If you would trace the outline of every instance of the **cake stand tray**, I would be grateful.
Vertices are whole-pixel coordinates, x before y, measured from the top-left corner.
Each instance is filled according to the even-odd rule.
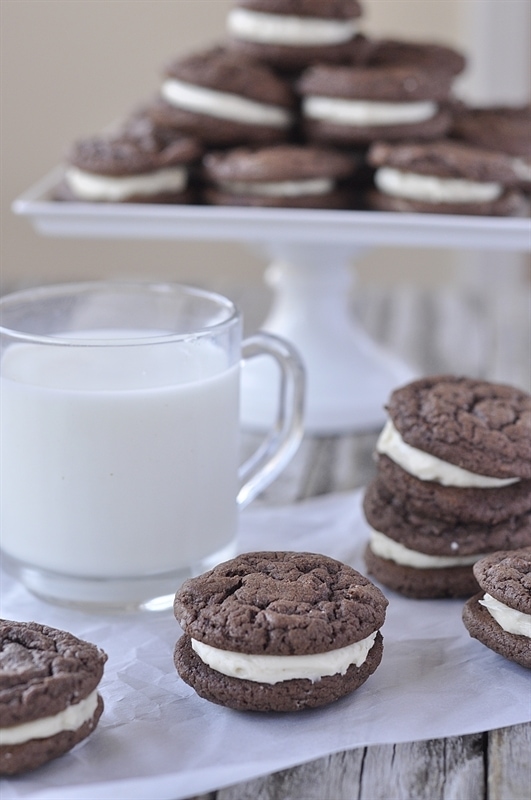
[[[353,259],[370,248],[381,247],[449,248],[511,252],[531,252],[531,219],[352,211],[135,204],[58,202],[51,199],[54,187],[61,178],[61,169],[57,169],[14,201],[13,212],[28,218],[39,233],[50,236],[80,238],[236,241],[260,250],[269,263],[264,278],[274,291],[274,301],[262,328],[292,342],[300,352],[307,370],[306,431],[321,436],[380,427],[384,421],[384,404],[393,388],[415,377],[412,369],[377,345],[352,318],[349,303]],[[273,417],[278,377],[267,362],[256,359],[243,370],[242,418],[245,428],[261,430],[268,427]]]
[[[51,200],[51,193],[61,178],[63,170],[57,169],[14,201],[13,210],[16,214],[28,217],[38,232],[51,236],[113,238],[216,240],[243,242],[294,242],[346,244],[354,248],[398,246],[491,249],[507,251],[531,251],[531,219],[420,214],[401,214],[394,212],[317,210],[135,204],[58,202]]]

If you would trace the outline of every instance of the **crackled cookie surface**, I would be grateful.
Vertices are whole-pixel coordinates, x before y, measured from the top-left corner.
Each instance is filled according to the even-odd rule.
[[[0,746],[0,774],[14,774],[35,768],[65,753],[90,734],[96,726],[103,710],[103,702],[96,689],[102,677],[106,654],[94,645],[78,638],[67,632],[31,622],[17,622],[3,619],[0,623],[0,707],[1,711]]]
[[[388,414],[405,443],[473,473],[500,478],[531,479],[531,395],[514,387],[462,377],[446,376],[435,376],[416,381],[396,390],[389,399]]]
[[[378,667],[382,654],[382,638],[379,630],[384,623],[387,600],[376,586],[349,566],[320,554],[283,552],[263,552],[242,555],[184,583],[175,598],[175,616],[185,633],[176,645],[175,662],[180,676],[206,699],[238,709],[286,711],[316,706],[333,701],[357,688]]]

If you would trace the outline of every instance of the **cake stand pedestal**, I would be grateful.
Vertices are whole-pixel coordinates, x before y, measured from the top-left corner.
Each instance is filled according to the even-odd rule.
[[[264,279],[274,292],[272,307],[262,326],[264,330],[289,340],[301,354],[307,373],[306,430],[317,435],[377,428],[384,423],[383,405],[392,389],[414,377],[413,370],[377,345],[352,317],[349,300],[353,278],[351,264],[353,259],[366,251],[348,244],[293,242],[279,242],[262,245],[270,261]],[[274,419],[275,399],[278,395],[278,377],[275,372],[275,365],[266,360],[256,359],[245,366],[243,375],[242,420],[246,428],[261,430]]]

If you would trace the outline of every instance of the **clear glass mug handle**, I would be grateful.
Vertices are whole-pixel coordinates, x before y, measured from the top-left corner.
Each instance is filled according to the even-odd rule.
[[[267,355],[272,357],[280,368],[280,388],[277,415],[272,427],[264,440],[254,453],[240,466],[238,475],[240,484],[237,500],[238,508],[243,509],[280,474],[298,449],[304,433],[303,421],[304,411],[305,373],[303,365],[296,351],[288,342],[281,338],[267,333],[259,332],[244,340],[242,344],[242,358],[246,360],[259,356]]]

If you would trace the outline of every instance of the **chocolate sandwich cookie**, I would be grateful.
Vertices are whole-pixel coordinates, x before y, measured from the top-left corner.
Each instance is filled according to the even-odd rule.
[[[356,170],[356,160],[348,155],[326,148],[292,145],[277,145],[263,148],[242,147],[227,151],[213,152],[206,155],[203,161],[203,173],[208,185],[204,193],[208,203],[219,205],[318,208],[347,208],[352,205],[352,192],[345,186],[345,182]]]
[[[450,47],[433,42],[417,42],[392,39],[382,39],[380,40],[373,40],[371,49],[367,59],[367,66],[381,67],[398,66],[412,66],[431,71],[441,71],[456,76],[463,72],[466,66],[466,57],[460,52]]]
[[[186,581],[176,595],[174,609],[176,618],[184,631],[175,648],[175,662],[178,673],[200,696],[212,702],[240,710],[271,711],[294,711],[330,703],[355,690],[375,671],[382,657],[383,643],[380,629],[384,622],[387,600],[377,587],[351,567],[326,556],[313,553],[278,552],[245,553],[200,576]]]
[[[3,619],[0,623],[0,707],[2,711],[2,721],[0,731],[0,774],[11,775],[36,768],[70,750],[94,730],[103,711],[103,702],[97,691],[107,657],[105,653],[94,645],[79,639],[69,633],[32,622],[18,622]]]
[[[393,140],[438,138],[445,134],[451,123],[451,115],[443,106],[450,93],[453,77],[450,73],[409,66],[369,67],[316,65],[304,71],[294,86],[301,99],[302,129],[310,140],[347,146],[352,145],[368,144],[378,139]]]
[[[268,143],[286,140],[294,123],[295,99],[290,86],[267,66],[218,46],[175,61],[167,66],[159,97],[151,109],[152,118],[159,124],[167,125],[193,136],[210,145],[227,146],[246,143]]]
[[[365,554],[365,558],[370,574],[386,586],[407,596],[417,598],[460,597],[470,596],[479,590],[472,568],[474,563],[487,553],[504,548],[515,548],[531,545],[531,510],[518,517],[511,517],[495,525],[446,521],[438,517],[429,517],[401,502],[400,498],[390,492],[377,477],[368,487],[363,500],[364,515],[372,530]]]
[[[390,418],[377,445],[378,452],[383,452],[421,479],[437,480],[448,485],[475,486],[487,488],[531,479],[531,395],[515,387],[483,380],[450,375],[424,377],[397,389],[392,394],[386,408]]]
[[[471,636],[498,654],[527,668],[531,668],[531,546],[522,549],[496,552],[483,558],[476,563],[473,569],[481,591],[465,603],[462,616],[464,624]]]
[[[67,156],[64,178],[55,195],[55,199],[89,202],[162,203],[189,203],[194,201],[194,193],[190,185],[190,171],[200,158],[203,151],[197,140],[168,128],[155,125],[146,112],[133,117],[114,133],[82,139],[74,143]]]
[[[523,106],[501,106],[467,107],[462,105],[456,113],[452,130],[452,135],[473,145],[486,149],[501,152],[511,157],[511,162],[519,186],[525,191],[531,191],[531,104]]]
[[[509,216],[524,216],[528,210],[528,204],[523,194],[515,188],[516,180],[512,163],[508,156],[449,140],[427,143],[399,143],[377,142],[372,145],[367,156],[369,163],[376,168],[374,179],[376,189],[368,193],[368,206],[376,210],[421,213]]]
[[[250,0],[236,0],[228,14],[226,25],[231,48],[238,52],[270,64],[283,70],[293,70],[317,63],[362,62],[368,50],[368,42],[360,31],[359,19],[362,15],[362,7],[356,0]]]

